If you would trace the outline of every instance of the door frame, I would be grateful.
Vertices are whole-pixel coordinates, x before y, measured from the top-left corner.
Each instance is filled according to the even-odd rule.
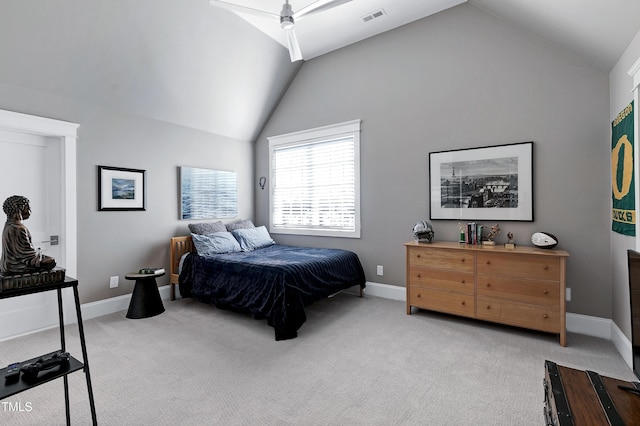
[[[0,109],[0,130],[32,134],[54,139],[60,142],[61,155],[60,156],[62,176],[62,196],[64,201],[61,205],[62,230],[61,237],[65,243],[63,256],[64,260],[64,266],[67,276],[77,278],[77,195],[76,172],[77,163],[76,156],[77,131],[79,124]],[[74,316],[66,314],[74,304],[73,295],[68,292],[63,292],[65,309],[65,322],[74,322]],[[29,329],[35,331],[50,326],[50,324],[30,324]]]

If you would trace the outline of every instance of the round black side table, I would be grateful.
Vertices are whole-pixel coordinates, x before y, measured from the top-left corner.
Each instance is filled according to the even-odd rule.
[[[156,274],[150,274],[130,273],[125,275],[125,279],[130,280],[135,280],[135,284],[126,317],[132,319],[146,318],[158,315],[165,311],[159,292],[155,278],[165,275],[164,273]]]

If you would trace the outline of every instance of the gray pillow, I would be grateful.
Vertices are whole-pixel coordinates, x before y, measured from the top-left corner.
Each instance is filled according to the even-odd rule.
[[[255,226],[252,221],[247,219],[248,220],[242,220],[230,223],[226,225],[226,230],[230,232],[235,231],[233,230],[241,229],[254,228]]]
[[[216,232],[216,233],[205,235],[192,233],[192,239],[197,252],[201,256],[208,256],[216,254],[235,252],[241,251],[241,247],[235,237],[230,232]]]
[[[240,229],[232,231],[232,233],[239,243],[242,251],[251,251],[260,248],[266,247],[275,244],[275,242],[270,236],[265,226],[261,226],[259,227]]]
[[[205,234],[203,235],[212,234],[218,232],[226,232],[227,230],[225,226],[220,220],[216,222],[202,223],[197,223],[189,224],[188,227],[191,233],[200,234]]]

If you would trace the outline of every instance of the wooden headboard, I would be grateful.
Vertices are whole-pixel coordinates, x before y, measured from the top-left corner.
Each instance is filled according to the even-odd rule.
[[[170,254],[170,270],[171,300],[175,300],[175,287],[179,282],[179,276],[178,272],[180,260],[183,254],[195,251],[191,236],[183,236],[179,237],[171,237]]]

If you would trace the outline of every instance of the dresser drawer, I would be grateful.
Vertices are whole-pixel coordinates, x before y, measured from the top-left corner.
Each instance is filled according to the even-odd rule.
[[[410,287],[409,294],[409,305],[421,308],[448,313],[470,317],[475,317],[475,307],[474,296],[470,295],[452,292],[434,290],[418,287]]]
[[[409,285],[456,292],[470,294],[474,294],[474,277],[473,273],[439,269],[418,267],[410,267],[409,272]]]
[[[524,278],[536,280],[542,280],[559,282],[561,273],[560,268],[560,258],[552,256],[526,255],[497,253],[477,253],[477,273],[498,276],[503,276]]]
[[[417,266],[432,267],[442,269],[448,269],[467,272],[474,272],[474,257],[473,252],[463,250],[431,249],[420,247],[410,247],[408,251],[408,261],[410,266]]]
[[[560,283],[549,281],[534,281],[496,276],[477,274],[477,295],[509,300],[517,302],[559,307],[560,299]]]
[[[491,321],[534,329],[549,332],[560,332],[560,315],[559,308],[524,304],[485,297],[477,297],[477,318]]]

